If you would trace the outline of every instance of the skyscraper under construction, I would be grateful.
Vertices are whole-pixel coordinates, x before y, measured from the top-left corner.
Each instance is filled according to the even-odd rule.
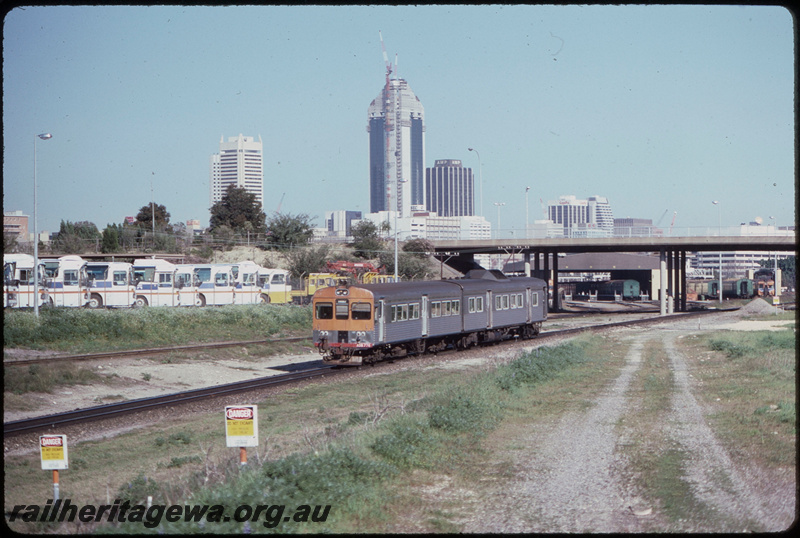
[[[380,94],[369,106],[368,115],[370,186],[370,213],[393,210],[398,211],[400,217],[411,216],[412,206],[425,209],[424,108],[405,80],[391,77],[392,67],[386,56],[384,47],[384,59],[386,63],[386,77],[384,86]]]

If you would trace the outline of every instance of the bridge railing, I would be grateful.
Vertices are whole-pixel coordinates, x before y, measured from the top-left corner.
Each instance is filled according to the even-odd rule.
[[[492,239],[504,239],[525,238],[529,239],[566,237],[571,238],[616,237],[734,237],[757,236],[790,236],[795,237],[795,230],[780,229],[773,226],[757,226],[739,225],[737,226],[710,226],[676,227],[666,229],[662,227],[650,226],[615,227],[613,233],[598,228],[568,229],[566,235],[554,235],[552,231],[548,234],[541,230],[528,229],[527,236],[525,230],[517,229],[507,229],[493,230]]]

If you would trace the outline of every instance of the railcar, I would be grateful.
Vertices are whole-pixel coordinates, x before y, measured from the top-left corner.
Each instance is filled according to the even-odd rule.
[[[727,279],[722,281],[723,298],[749,298],[755,295],[754,281],[750,279],[745,278],[743,279]]]
[[[400,358],[407,355],[441,351],[449,347],[465,349],[471,346],[515,337],[532,338],[538,334],[547,315],[547,283],[540,279],[525,277],[508,277],[497,271],[470,271],[465,278],[434,281],[369,284],[349,284],[345,282],[318,290],[312,298],[313,318],[313,341],[325,362],[343,365],[369,364],[384,359]]]

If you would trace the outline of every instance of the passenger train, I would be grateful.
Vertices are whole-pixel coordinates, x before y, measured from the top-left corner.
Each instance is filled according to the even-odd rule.
[[[547,316],[547,282],[538,278],[506,276],[499,271],[473,270],[461,279],[353,285],[345,283],[320,289],[313,295],[313,344],[323,356],[323,362],[341,365],[357,365],[428,352],[438,352],[450,347],[465,349],[471,346],[517,337],[532,338],[538,334]]]

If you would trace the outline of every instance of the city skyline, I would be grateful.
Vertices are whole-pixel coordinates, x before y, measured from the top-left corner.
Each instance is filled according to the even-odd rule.
[[[607,196],[616,216],[658,220],[662,213],[678,211],[675,228],[733,226],[761,217],[766,224],[795,224],[793,31],[791,12],[776,6],[232,6],[223,8],[180,6],[44,6],[12,9],[4,20],[4,210],[32,214],[33,145],[36,134],[52,132],[52,139],[37,142],[38,230],[57,231],[60,220],[94,222],[100,229],[123,220],[151,201],[151,179],[156,203],[166,206],[173,222],[208,218],[209,158],[221,133],[264,137],[264,212],[271,216],[283,197],[282,212],[310,214],[321,228],[326,210],[369,211],[369,161],[363,111],[383,82],[385,72],[379,30],[391,58],[398,54],[397,76],[407,81],[426,108],[425,168],[442,159],[459,159],[482,180],[484,217],[495,224],[495,202],[502,202],[502,227],[523,230],[528,211],[532,222],[541,218],[539,203],[567,194]]]

